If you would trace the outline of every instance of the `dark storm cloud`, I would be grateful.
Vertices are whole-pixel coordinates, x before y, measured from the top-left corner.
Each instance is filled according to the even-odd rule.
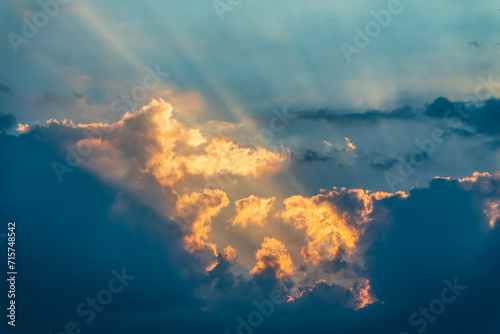
[[[78,136],[74,132],[78,130],[53,123],[46,127],[39,126],[20,136],[0,135],[0,184],[0,220],[16,219],[17,226],[18,267],[24,274],[18,276],[18,332],[60,333],[69,320],[77,321],[84,331],[96,334],[114,332],[129,334],[140,332],[157,333],[238,333],[238,317],[248,322],[248,315],[257,310],[255,304],[269,299],[274,288],[288,289],[277,281],[271,267],[248,280],[230,271],[232,264],[219,255],[217,267],[207,275],[196,272],[197,260],[181,250],[182,232],[171,222],[160,216],[142,200],[116,185],[107,184],[77,167],[65,182],[58,183],[50,162],[64,159],[54,146],[56,141]],[[353,310],[353,292],[338,286],[319,283],[293,302],[274,305],[273,312],[255,329],[255,333],[302,333],[312,331],[319,333],[414,333],[424,325],[411,326],[407,318],[439,297],[447,280],[468,286],[434,321],[427,321],[427,333],[495,333],[498,328],[500,263],[500,232],[497,226],[491,230],[484,212],[486,201],[499,201],[499,177],[479,176],[477,180],[463,181],[435,179],[428,188],[412,190],[408,198],[391,197],[375,202],[371,221],[360,242],[368,250],[364,272],[371,283],[372,291],[379,301],[357,311]],[[75,313],[75,307],[107,286],[112,270],[124,268],[136,278],[88,325]],[[337,259],[325,265],[325,272],[333,273],[346,264]],[[2,332],[13,333],[3,322]],[[6,282],[1,282],[0,289],[7,291]],[[29,315],[29,321],[23,320],[22,315]],[[340,207],[347,207],[341,202],[335,202]]]
[[[169,309],[173,307],[199,307],[200,303],[190,292],[190,283],[180,279],[176,266],[186,255],[178,251],[180,232],[173,224],[160,217],[152,210],[133,197],[101,182],[79,169],[74,169],[69,179],[62,183],[58,183],[51,166],[52,161],[61,159],[46,133],[51,132],[53,137],[57,136],[58,127],[54,126],[42,132],[35,129],[28,134],[17,136],[0,135],[0,159],[1,207],[0,218],[3,223],[13,219],[17,224],[17,265],[19,269],[17,302],[19,314],[15,332],[59,333],[70,319],[77,321],[85,332],[100,333],[113,331],[113,314],[131,313],[130,319],[140,322],[140,313]],[[106,307],[106,312],[96,314],[96,320],[88,325],[75,313],[76,306],[107,286],[113,268],[120,272],[124,266],[127,273],[136,277],[122,293],[114,296],[115,301]],[[2,333],[9,333],[5,322],[1,322]],[[20,320],[22,314],[30,315],[30,321]],[[7,291],[6,281],[2,279],[1,289]],[[6,243],[1,243],[0,248],[6,252]],[[149,290],[148,285],[156,287]]]
[[[16,120],[15,116],[13,114],[9,113],[6,114],[0,113],[0,132],[1,132],[10,128],[15,124]]]
[[[364,158],[369,161],[370,167],[371,167],[376,170],[380,170],[384,171],[389,169],[393,167],[393,166],[399,161],[393,158],[390,158],[378,152],[371,152],[373,153],[369,154],[365,157]]]
[[[427,189],[414,189],[408,198],[393,197],[382,200],[374,212],[389,210],[391,219],[375,219],[363,237],[362,243],[369,245],[368,272],[374,294],[380,301],[356,312],[343,305],[349,297],[349,292],[334,286],[323,285],[293,303],[284,305],[270,320],[270,324],[261,332],[266,333],[278,328],[283,332],[298,333],[313,331],[320,333],[399,333],[403,331],[416,334],[418,329],[430,333],[492,333],[498,330],[499,324],[494,315],[500,310],[497,301],[500,291],[496,283],[500,277],[499,261],[497,256],[499,249],[500,232],[498,228],[488,231],[488,223],[482,210],[481,201],[487,198],[498,198],[498,181],[485,176],[473,184],[472,189],[466,190],[464,185],[455,180],[435,179]],[[428,308],[431,303],[442,298],[442,292],[444,288],[448,297],[456,297],[453,302],[446,304],[444,312],[436,316],[430,314],[432,321],[426,319],[420,312],[419,308]],[[455,286],[455,277],[457,285],[466,286],[465,290],[459,290],[455,296],[444,280]],[[411,325],[408,320],[413,314],[418,325]]]
[[[420,307],[439,297],[443,279],[457,277],[460,283],[469,287],[452,305],[447,306],[446,312],[434,323],[428,323],[430,333],[439,333],[448,332],[465,333],[472,331],[487,333],[498,327],[498,322],[489,316],[493,312],[498,312],[499,306],[489,292],[498,297],[498,287],[492,281],[499,278],[498,260],[494,258],[492,251],[498,252],[498,240],[500,236],[498,227],[488,232],[488,223],[483,211],[484,198],[493,198],[498,201],[498,180],[488,177],[480,177],[477,182],[466,184],[453,180],[435,179],[428,189],[414,189],[407,199],[391,198],[384,200],[394,219],[388,224],[382,221],[371,225],[368,232],[364,237],[368,239],[378,236],[370,248],[371,260],[370,269],[374,294],[385,303],[385,307],[396,315],[401,312],[402,320],[392,319],[404,325],[401,329],[413,332],[407,321],[408,317]]]
[[[500,127],[500,100],[496,99],[490,99],[478,106],[470,106],[462,102],[453,102],[448,99],[443,97],[440,97],[427,106],[425,113],[429,116],[435,118],[441,118],[445,120],[449,120],[450,124],[456,120],[458,120],[473,127],[477,133],[480,133],[493,136],[497,135]],[[470,135],[470,132],[464,132],[465,136]]]
[[[376,110],[371,110],[361,113],[340,113],[340,112],[328,109],[323,109],[298,112],[299,117],[303,119],[308,119],[312,120],[319,119],[325,120],[329,122],[350,123],[359,122],[376,122],[382,120],[407,120],[417,117],[410,107],[406,106],[404,107],[387,112]]]
[[[330,155],[321,153],[316,151],[312,149],[302,149],[297,152],[292,154],[292,158],[300,163],[300,162],[305,163],[317,162],[324,163],[334,160],[334,157]]]

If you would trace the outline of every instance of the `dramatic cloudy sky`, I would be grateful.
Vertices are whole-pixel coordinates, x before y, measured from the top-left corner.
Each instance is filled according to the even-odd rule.
[[[0,333],[238,333],[486,333],[499,333],[500,227],[500,19],[499,4],[464,1],[358,0],[348,1],[179,0],[136,2],[64,0],[5,0],[0,5],[0,254],[7,261],[7,222],[16,222],[16,327],[7,324],[7,266],[2,266]]]

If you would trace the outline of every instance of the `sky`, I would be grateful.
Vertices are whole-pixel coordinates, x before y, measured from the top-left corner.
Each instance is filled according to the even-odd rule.
[[[500,223],[500,11],[496,2],[389,0],[323,1],[178,0],[134,2],[64,0],[4,0],[0,5],[0,250],[5,263],[14,252],[15,271],[3,264],[0,333],[218,333],[222,334],[285,333],[499,333]]]

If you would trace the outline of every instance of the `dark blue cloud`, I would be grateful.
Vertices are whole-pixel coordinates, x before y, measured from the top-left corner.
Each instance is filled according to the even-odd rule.
[[[73,129],[54,124],[48,127],[36,127],[28,133],[18,136],[0,135],[0,182],[1,221],[15,220],[17,229],[18,307],[16,332],[2,323],[2,333],[59,333],[68,321],[76,321],[84,332],[100,334],[112,332],[187,333],[237,333],[238,317],[248,320],[248,315],[257,310],[254,301],[260,303],[269,299],[275,288],[282,288],[270,268],[248,280],[230,271],[232,264],[219,256],[217,267],[207,275],[197,272],[197,259],[181,251],[182,233],[174,223],[161,217],[143,201],[117,186],[108,184],[76,167],[69,177],[59,184],[50,163],[64,159],[53,146],[55,138],[76,136]],[[485,199],[498,199],[499,182],[489,177],[482,177],[468,191],[459,181],[435,179],[428,188],[413,190],[408,198],[391,197],[376,203],[373,218],[360,244],[367,249],[366,266],[362,273],[370,279],[372,290],[379,301],[358,311],[352,310],[353,294],[341,287],[319,284],[294,302],[274,305],[274,311],[254,333],[263,333],[313,331],[319,333],[399,333],[402,329],[414,334],[417,328],[407,323],[410,315],[440,296],[447,278],[451,283],[456,278],[468,288],[434,321],[428,323],[427,333],[492,333],[498,330],[499,267],[500,233],[497,228],[490,230],[483,209]],[[111,270],[125,268],[127,274],[135,276],[134,280],[89,324],[75,312],[78,305],[107,287],[112,275]],[[327,272],[334,272],[344,264],[337,259],[324,265]],[[8,291],[5,281],[0,284],[1,291]]]
[[[14,125],[16,120],[15,116],[9,113],[6,114],[0,113],[0,132],[1,132],[10,128]]]
[[[391,111],[369,110],[362,113],[347,112],[343,113],[328,109],[324,109],[305,111],[298,112],[300,118],[313,120],[320,119],[330,122],[346,123],[361,122],[375,122],[383,120],[408,120],[416,117],[415,113],[409,106],[405,106]]]
[[[494,136],[498,135],[498,130],[500,126],[500,100],[496,99],[491,99],[484,101],[480,106],[472,106],[462,102],[453,102],[448,99],[443,97],[440,97],[427,106],[426,111],[426,115],[436,118],[440,118],[452,124],[457,124],[460,122],[472,126],[476,131],[478,133]],[[468,131],[461,129],[460,134],[467,136],[472,134]]]

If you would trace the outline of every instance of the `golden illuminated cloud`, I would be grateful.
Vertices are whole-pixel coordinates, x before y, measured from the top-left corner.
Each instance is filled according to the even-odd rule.
[[[18,128],[17,126],[16,131],[21,132],[19,133],[24,133],[29,131],[30,130],[30,126],[28,124],[24,124],[18,123]]]
[[[349,226],[346,222],[332,205],[328,203],[319,201],[317,197],[307,198],[297,195],[289,198],[284,201],[286,208],[280,214],[281,218],[286,222],[292,224],[297,228],[305,231],[306,235],[307,246],[302,247],[301,254],[305,262],[309,264],[317,264],[323,260],[333,260],[341,246],[345,251],[349,251],[353,249],[358,238],[358,233],[354,226]]]
[[[457,180],[461,183],[464,183],[469,182],[473,183],[477,182],[479,178],[489,178],[493,177],[493,175],[489,173],[486,173],[474,172],[472,177],[470,177],[459,179]],[[452,178],[448,177],[443,179],[445,179],[451,180],[450,179]]]
[[[484,210],[484,212],[487,217],[489,221],[490,228],[494,228],[495,226],[496,221],[500,218],[500,201],[496,200],[489,200],[485,202],[486,207]]]
[[[229,205],[229,201],[226,194],[220,190],[204,189],[203,193],[194,192],[189,195],[185,195],[179,198],[176,204],[176,215],[187,223],[186,231],[186,235],[184,239],[186,250],[190,252],[207,248],[213,251],[215,257],[217,254],[216,245],[212,243],[207,242],[208,234],[211,230],[212,218],[218,215],[221,209]]]
[[[281,165],[289,156],[289,152],[274,153],[264,148],[259,147],[254,149],[244,148],[240,148],[239,145],[224,137],[220,136],[211,141],[205,148],[205,154],[193,155],[185,157],[182,160],[186,167],[186,171],[191,174],[202,174],[206,177],[223,172],[227,172],[232,174],[245,176],[249,175],[256,176],[263,172],[270,171],[278,171]]]
[[[243,242],[237,238],[219,254],[215,241],[217,236],[211,235],[213,222],[217,221],[217,227],[228,218],[222,210],[230,204],[227,192],[217,189],[192,190],[202,180],[222,175],[255,177],[267,172],[279,171],[291,156],[288,150],[274,152],[262,147],[250,148],[242,147],[230,137],[222,136],[216,126],[190,125],[181,120],[177,110],[163,100],[155,100],[141,110],[125,114],[121,120],[112,124],[96,123],[75,126],[71,121],[48,120],[48,125],[54,123],[80,129],[86,138],[79,137],[71,147],[78,152],[92,152],[83,154],[83,166],[95,169],[98,174],[113,180],[119,180],[121,185],[130,183],[130,188],[142,195],[146,193],[159,198],[157,208],[167,216],[176,220],[184,231],[184,250],[203,258],[202,265],[209,271],[218,266],[217,255],[229,261],[240,260],[239,265],[249,268],[252,275],[258,274],[271,267],[278,279],[290,279],[294,284],[294,291],[290,291],[291,298],[300,298],[302,288],[313,289],[319,284],[335,284],[351,291],[357,301],[356,307],[363,307],[373,302],[369,285],[352,267],[363,267],[363,248],[356,245],[371,217],[374,202],[395,195],[387,193],[367,191],[360,189],[335,188],[312,197],[297,195],[284,199],[284,209],[276,216],[286,223],[295,227],[291,232],[280,229],[272,230],[273,235],[285,242],[296,241],[298,236],[305,236],[300,253],[305,264],[300,271],[294,269],[291,255],[283,243],[276,238],[266,237],[255,254],[256,264],[252,267],[252,254],[240,253],[259,245],[251,244],[255,235],[251,235]],[[241,179],[231,180],[232,189],[225,189],[235,200],[236,215],[231,220],[231,225],[243,228],[254,226],[264,227],[277,198],[282,197],[280,193],[267,197],[249,196],[242,199],[240,189],[232,186]],[[340,255],[349,267],[332,273],[319,264],[333,260]],[[341,150],[355,152],[356,146],[346,137],[346,144]],[[498,216],[498,206],[491,205],[489,216],[491,220]],[[293,256],[297,256],[299,248],[291,248]],[[26,126],[19,126],[19,131],[30,131]],[[224,123],[217,126],[223,128],[232,126]],[[232,237],[231,231],[223,231]],[[250,247],[243,245],[247,240]],[[325,142],[330,147],[334,147],[331,143]],[[295,261],[302,262],[299,256]]]
[[[267,198],[263,198],[252,195],[247,198],[241,199],[235,202],[237,214],[232,221],[232,226],[238,226],[244,228],[250,225],[254,225],[263,226],[266,219],[269,213],[276,198],[275,197]]]
[[[276,278],[281,279],[286,276],[293,276],[294,272],[293,265],[290,255],[283,243],[276,239],[275,238],[265,237],[264,241],[261,246],[261,249],[258,250],[255,255],[257,263],[250,272],[252,274],[257,274],[268,268],[272,268],[276,275]]]
[[[370,281],[366,279],[365,284],[362,284],[355,286],[357,287],[352,287],[350,290],[353,295],[355,299],[355,304],[354,306],[356,310],[363,308],[368,305],[373,303],[378,300],[371,294],[371,290]]]
[[[47,120],[47,125],[54,123],[81,129],[87,140],[96,139],[103,139],[103,134],[113,139],[114,149],[122,151],[127,159],[122,163],[137,165],[133,167],[144,174],[151,174],[162,186],[174,187],[190,176],[200,175],[207,178],[223,173],[238,176],[258,176],[264,173],[278,171],[290,157],[290,151],[272,152],[263,147],[247,148],[241,147],[230,138],[219,135],[210,137],[205,136],[202,131],[203,125],[188,126],[175,117],[180,117],[178,110],[168,103],[160,99],[153,101],[139,111],[126,113],[121,120],[110,125],[102,123],[81,124],[75,125],[70,121],[64,120],[60,122],[56,120]],[[29,127],[19,124],[18,131],[28,131]]]
[[[154,136],[156,142],[155,149],[146,164],[145,171],[150,172],[164,185],[172,186],[182,179],[187,175],[202,175],[207,178],[214,175],[225,172],[234,175],[249,176],[247,175],[257,176],[264,172],[270,172],[279,170],[283,163],[290,155],[289,151],[273,152],[261,147],[253,148],[243,148],[229,138],[221,136],[210,139],[205,138],[198,129],[190,129],[186,127],[173,117],[174,110],[172,106],[162,100],[152,102],[149,106],[143,108],[142,113],[151,113],[150,136]]]
[[[236,259],[237,255],[237,251],[233,247],[229,245],[223,250],[222,255],[223,258],[228,261],[232,261]]]
[[[345,137],[344,138],[346,142],[346,150],[349,151],[356,150],[356,147],[349,138]]]
[[[340,249],[348,256],[352,255],[355,250],[356,243],[364,229],[362,225],[370,220],[369,216],[373,209],[373,201],[395,195],[381,192],[373,193],[360,189],[347,190],[343,188],[339,190],[335,188],[331,192],[323,193],[310,198],[297,195],[284,200],[285,208],[279,215],[284,221],[305,232],[307,245],[301,248],[301,255],[307,264],[316,265],[323,261],[331,261],[335,258]]]

